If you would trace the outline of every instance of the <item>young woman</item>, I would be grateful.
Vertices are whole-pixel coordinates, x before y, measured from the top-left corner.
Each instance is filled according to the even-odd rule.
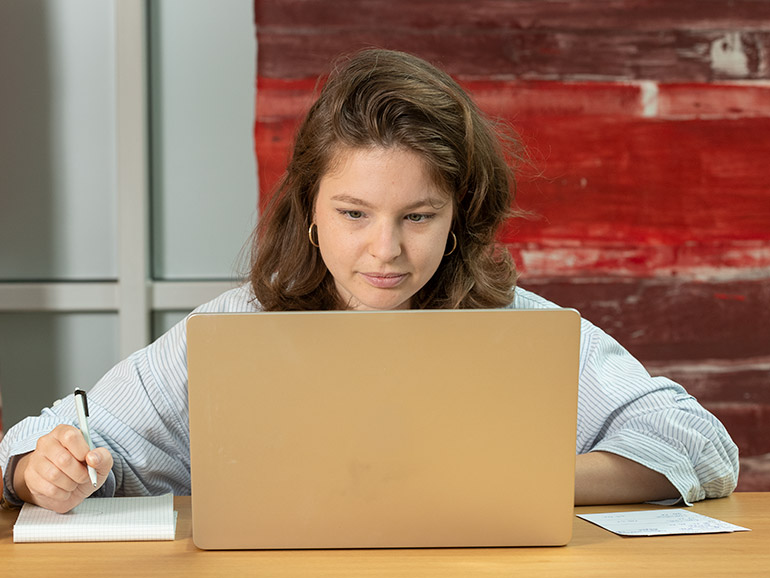
[[[510,216],[514,181],[509,164],[517,159],[516,142],[502,140],[460,87],[449,76],[418,58],[392,51],[367,50],[344,61],[333,71],[299,130],[290,164],[254,237],[253,260],[248,283],[197,309],[209,312],[284,310],[457,308],[546,308],[554,305],[515,286],[516,272],[509,255],[494,245],[496,230]],[[15,505],[27,500],[64,513],[90,495],[190,494],[190,485],[185,324],[180,323],[152,344],[120,363],[99,381],[89,395],[92,435],[97,449],[89,451],[76,425],[73,397],[11,428],[0,446],[0,465],[4,473],[4,500]],[[582,326],[576,474],[577,504],[630,502],[674,498],[690,501],[727,495],[735,488],[738,470],[737,449],[721,424],[678,385],[664,378],[653,378],[613,339],[584,319]],[[85,463],[97,469],[98,489],[90,482]]]

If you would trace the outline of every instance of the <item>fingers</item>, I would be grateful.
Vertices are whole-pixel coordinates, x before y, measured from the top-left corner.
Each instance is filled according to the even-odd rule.
[[[47,460],[48,464],[39,464],[46,469],[48,474],[47,479],[59,487],[70,491],[74,488],[73,484],[78,485],[89,481],[87,469],[84,463],[85,458],[89,451],[89,447],[80,431],[72,426],[59,425],[49,434],[40,438],[37,444],[36,451]]]
[[[85,459],[86,463],[95,469],[97,474],[98,484],[100,487],[106,479],[113,466],[113,458],[110,452],[105,448],[96,448],[88,453]]]
[[[18,462],[14,482],[16,491],[20,498],[61,513],[69,511],[96,490],[89,477],[85,461],[97,470],[98,485],[103,484],[113,464],[112,455],[104,448],[98,448],[90,451],[87,443],[78,429],[68,425],[59,425],[50,433],[40,438],[34,451],[26,455]]]

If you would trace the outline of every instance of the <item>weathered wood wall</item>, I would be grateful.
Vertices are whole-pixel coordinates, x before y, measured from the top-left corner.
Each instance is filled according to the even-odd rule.
[[[539,219],[511,222],[502,236],[523,272],[521,284],[565,306],[572,306],[612,334],[653,371],[679,380],[726,424],[741,449],[743,469],[739,489],[770,489],[770,129],[770,2],[757,0],[475,1],[428,0],[254,0],[258,37],[258,90],[255,134],[263,199],[283,169],[295,124],[312,98],[315,79],[335,56],[369,45],[409,51],[433,61],[458,78],[488,114],[510,121],[528,146],[535,166],[519,176],[519,204],[541,215]]]

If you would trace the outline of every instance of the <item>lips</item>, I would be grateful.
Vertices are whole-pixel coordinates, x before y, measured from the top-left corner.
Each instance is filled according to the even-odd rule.
[[[387,289],[396,287],[402,283],[407,278],[408,274],[400,273],[361,273],[361,276],[372,286],[378,288]]]

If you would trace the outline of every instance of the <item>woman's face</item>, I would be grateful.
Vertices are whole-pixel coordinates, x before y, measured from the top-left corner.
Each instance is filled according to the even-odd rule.
[[[424,286],[437,270],[445,253],[453,214],[451,198],[432,182],[424,162],[417,154],[402,148],[373,148],[369,149],[343,149],[332,165],[334,169],[321,178],[314,209],[314,221],[317,226],[318,242],[323,260],[334,278],[338,292],[350,309],[371,310],[408,309],[415,293]]]

